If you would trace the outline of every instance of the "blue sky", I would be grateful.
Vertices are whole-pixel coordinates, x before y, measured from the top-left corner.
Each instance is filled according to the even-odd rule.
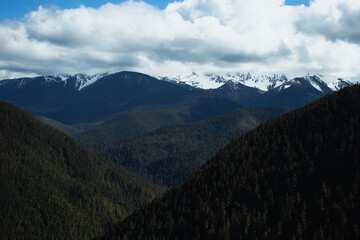
[[[38,6],[40,5],[48,7],[49,6],[57,6],[62,9],[69,8],[77,8],[82,4],[88,7],[92,7],[97,8],[105,3],[110,2],[115,4],[120,3],[126,0],[0,0],[0,19],[20,19],[27,13],[34,10],[37,10]],[[167,4],[172,1],[162,0],[148,0],[147,3],[154,5],[162,9],[166,7]]]
[[[16,19],[18,20],[24,17],[26,13],[37,9],[39,5],[45,6],[47,7],[56,5],[62,9],[69,8],[76,8],[83,4],[86,6],[91,7],[97,8],[105,3],[110,2],[115,4],[120,3],[125,1],[123,0],[0,0],[0,20],[6,19],[10,19],[12,20]],[[168,3],[175,1],[173,0],[145,0],[148,4],[154,5],[161,9],[164,9]],[[290,5],[301,5],[299,4],[309,5],[309,0],[286,0],[285,4]]]

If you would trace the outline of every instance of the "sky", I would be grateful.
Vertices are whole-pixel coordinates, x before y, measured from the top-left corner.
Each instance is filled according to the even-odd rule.
[[[137,1],[111,0],[0,0],[0,79],[28,76],[61,74],[117,72],[125,70],[142,72],[155,76],[186,74],[194,71],[202,73],[208,72],[221,74],[241,72],[296,75],[315,74],[333,75],[356,81],[360,80],[360,0],[313,0],[309,1],[259,0],[229,0]]]
[[[98,8],[103,5],[109,2],[116,4],[125,2],[125,0],[88,0],[26,0],[0,0],[0,20],[6,19],[21,20],[25,15],[31,11],[37,10],[39,5],[46,7],[56,7],[61,9],[72,8],[77,8],[83,5],[94,8]],[[168,4],[175,1],[169,0],[145,0],[143,1],[154,6],[160,9],[165,9]],[[309,0],[286,0],[286,5],[299,5],[303,4],[309,6]]]

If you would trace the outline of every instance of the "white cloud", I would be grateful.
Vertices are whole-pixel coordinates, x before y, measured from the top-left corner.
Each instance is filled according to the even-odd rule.
[[[173,74],[186,71],[227,72],[249,71],[255,72],[303,74],[308,73],[324,73],[346,77],[360,76],[360,30],[357,26],[360,19],[360,2],[356,0],[318,0],[311,2],[310,7],[300,6],[284,6],[284,0],[255,0],[249,1],[227,0],[186,0],[169,4],[164,11],[143,2],[130,1],[117,5],[109,3],[97,9],[82,6],[76,9],[55,10],[41,7],[36,11],[29,13],[22,22],[6,21],[0,23],[0,78],[23,75],[67,73],[83,72],[87,73],[110,72],[125,70],[133,70],[155,75],[164,74]]]
[[[318,0],[312,3],[309,9],[300,13],[300,19],[295,22],[296,30],[312,35],[322,36],[331,41],[336,41],[341,40],[351,42],[356,44],[360,44],[360,29],[359,25],[360,21],[360,1],[356,0]]]

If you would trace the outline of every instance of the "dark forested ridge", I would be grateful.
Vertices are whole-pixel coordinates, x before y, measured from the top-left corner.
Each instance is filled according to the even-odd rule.
[[[177,120],[181,123],[181,118],[173,112],[153,111],[148,112],[140,111],[124,114],[96,128],[75,137],[78,141],[96,153],[110,160],[118,163],[122,166],[157,184],[168,187],[177,186],[184,182],[195,170],[201,166],[234,138],[238,137],[245,132],[256,127],[261,123],[280,114],[285,112],[285,109],[279,108],[271,108],[267,109],[239,109],[220,117],[210,119],[192,123],[177,125],[167,126],[148,132],[145,131],[151,127],[160,126],[171,121]],[[145,119],[140,117],[145,115]],[[135,121],[127,121],[135,119]]]
[[[165,126],[181,124],[191,121],[196,121],[187,114],[188,113],[187,109],[175,108],[177,109],[149,110],[134,110],[121,113],[107,121],[79,134],[72,134],[77,140],[88,145],[91,143],[100,143],[105,144],[117,141],[123,141],[139,137],[154,130]]]
[[[300,109],[286,114],[259,126],[231,143],[200,169],[181,187],[168,191],[165,196],[138,210],[106,234],[102,239],[360,239],[360,191],[360,161],[360,85],[355,85],[320,99]]]
[[[96,156],[64,134],[42,123],[18,108],[8,103],[0,102],[0,234],[2,239],[88,239],[100,235],[113,224],[122,219],[144,203],[159,195],[164,190],[138,178],[133,174],[115,164]]]

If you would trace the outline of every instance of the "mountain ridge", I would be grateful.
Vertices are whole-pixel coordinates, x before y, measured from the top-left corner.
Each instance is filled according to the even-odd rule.
[[[141,113],[147,118],[139,122],[136,118],[132,117],[135,123],[127,124],[123,124],[124,120],[130,119],[122,114],[118,120],[116,118],[110,121],[74,137],[79,142],[90,149],[97,154],[117,163],[135,173],[156,184],[167,187],[178,186],[211,157],[234,138],[238,137],[259,125],[260,123],[286,112],[286,109],[279,108],[259,109],[248,109],[240,108],[222,116],[189,123],[181,122],[168,121],[169,116],[164,115],[167,117],[166,124],[156,123],[151,123],[151,115]],[[134,129],[127,129],[129,125]],[[179,120],[177,116],[175,120]],[[122,128],[126,125],[126,129]]]
[[[309,80],[315,78],[321,81],[326,85],[335,92],[345,86],[349,86],[355,83],[349,81],[339,77],[327,75],[317,74],[312,75],[308,74],[304,76],[289,77],[283,74],[276,74],[270,75],[262,74],[240,73],[229,73],[221,75],[210,73],[201,74],[194,72],[188,75],[184,74],[180,75],[159,77],[158,78],[165,81],[174,82],[180,84],[184,84],[195,87],[203,89],[216,89],[222,86],[228,82],[240,83],[248,87],[255,88],[263,92],[266,92],[287,83],[292,80],[298,78],[303,78]]]
[[[181,186],[168,191],[162,198],[156,199],[145,207],[136,211],[124,221],[117,224],[101,239],[276,239],[358,239],[360,235],[359,229],[360,219],[356,213],[360,211],[360,167],[359,163],[360,125],[359,119],[360,99],[360,87],[358,84],[326,96],[305,106],[262,124],[257,128],[234,140],[198,170]]]
[[[100,235],[112,224],[130,214],[133,210],[162,193],[163,189],[144,180],[132,173],[111,162],[97,156],[61,132],[42,123],[27,113],[11,104],[0,101],[0,225],[1,239],[89,239]]]
[[[337,91],[345,86],[349,86],[355,83],[337,76],[318,74],[308,74],[304,76],[288,77],[283,74],[274,74],[270,75],[264,74],[240,73],[229,73],[221,75],[210,73],[201,74],[194,72],[191,74],[181,74],[173,76],[172,75],[166,76],[160,76],[154,77],[160,80],[179,84],[183,84],[197,88],[204,89],[216,89],[231,81],[235,83],[241,83],[249,87],[256,88],[263,92],[273,89],[296,78],[303,78],[307,79],[316,78],[324,82],[332,91]],[[78,74],[70,75],[64,74],[40,76],[31,78],[31,77],[8,79],[0,79],[0,86],[1,86],[11,81],[14,82],[18,82],[18,87],[20,88],[30,80],[38,78],[44,78],[45,81],[50,82],[60,82],[65,86],[69,84],[73,86],[79,91],[93,84],[107,75],[117,74],[115,73],[102,73],[87,75],[89,74],[76,73]]]
[[[6,101],[12,103],[37,116],[44,116],[65,124],[74,124],[98,122],[107,120],[121,112],[138,109],[155,110],[173,108],[188,108],[190,112],[190,118],[200,119],[224,114],[240,106],[239,104],[208,91],[187,86],[162,81],[145,74],[125,71],[113,74],[101,75],[79,82],[78,76],[70,78],[65,81],[59,77],[43,77],[9,80],[0,81],[0,100]],[[100,78],[95,81],[98,76]]]
[[[108,73],[102,73],[91,75],[84,74],[80,73],[72,75],[63,74],[53,75],[40,76],[36,77],[29,77],[9,79],[4,79],[0,80],[0,86],[10,83],[14,83],[14,81],[19,89],[23,87],[27,84],[35,79],[37,79],[42,78],[44,82],[43,81],[44,84],[55,83],[59,83],[63,85],[65,87],[70,85],[72,87],[79,91],[94,83],[100,79],[110,74]]]
[[[194,73],[190,76],[191,82],[174,81],[168,78],[158,79],[142,73],[125,71],[111,74],[84,75],[86,74],[45,76],[33,78],[26,78],[0,81],[0,99],[14,104],[37,116],[43,116],[66,125],[73,125],[84,124],[91,126],[108,120],[120,113],[133,110],[155,110],[179,108],[187,110],[188,121],[200,120],[225,114],[241,106],[249,108],[283,107],[292,109],[303,106],[308,103],[343,87],[352,85],[352,83],[343,79],[318,75],[290,79],[283,75],[274,74],[273,76],[244,74],[228,74],[223,76],[212,74],[201,75]],[[221,86],[214,89],[202,89],[198,87],[200,79]]]

